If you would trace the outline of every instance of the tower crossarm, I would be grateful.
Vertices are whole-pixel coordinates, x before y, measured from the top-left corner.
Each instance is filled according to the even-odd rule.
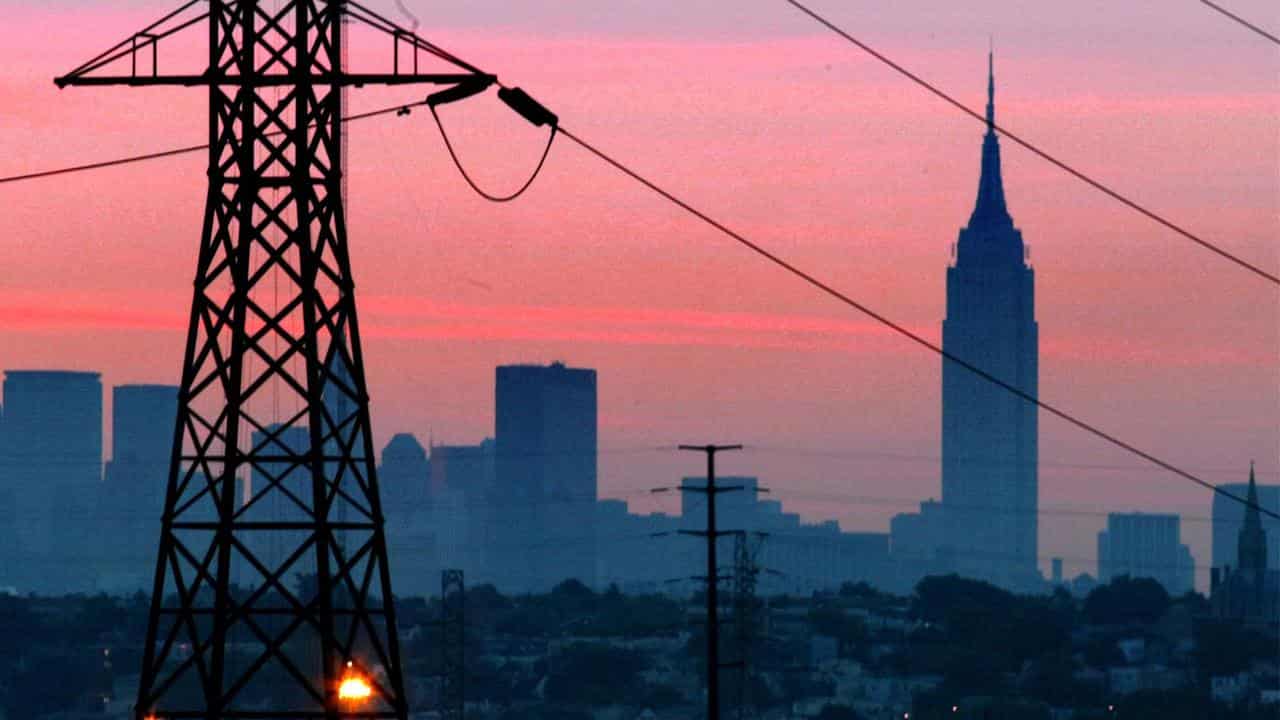
[[[300,72],[287,40],[307,36],[288,24],[296,13],[295,3],[286,3],[283,9],[274,11],[257,2],[242,0],[204,2],[191,0],[53,81],[59,88],[75,86],[226,86],[277,87],[309,84],[339,86],[431,84],[449,86],[482,80],[491,85],[497,77],[483,72],[423,38],[358,3],[333,0],[312,16],[316,23],[349,20],[349,27],[363,27],[388,39],[387,64],[381,72],[354,72],[318,64],[308,72]],[[211,54],[208,67],[185,72],[160,73],[160,43],[185,31],[203,26],[208,30],[206,39],[210,44],[223,43],[241,27],[256,27],[277,32],[277,41],[263,41],[254,68],[246,68],[236,60],[244,55],[230,43]],[[209,10],[196,12],[207,3]]]
[[[493,83],[497,78],[492,75],[464,73],[339,73],[313,74],[309,76],[287,75],[260,77],[240,77],[232,75],[217,75],[207,74],[161,76],[129,75],[97,76],[63,76],[54,80],[60,87],[77,86],[113,86],[118,85],[138,87],[155,86],[177,86],[190,87],[214,85],[235,85],[255,87],[275,87],[308,84],[346,86],[429,84],[454,86],[481,79]]]

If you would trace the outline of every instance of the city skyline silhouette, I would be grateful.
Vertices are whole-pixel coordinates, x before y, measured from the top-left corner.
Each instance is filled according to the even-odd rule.
[[[351,128],[352,143],[366,153],[354,167],[353,248],[370,342],[380,346],[370,372],[379,446],[396,431],[470,444],[489,434],[484,369],[504,362],[564,360],[600,369],[614,380],[602,388],[601,446],[662,445],[703,430],[690,419],[733,398],[739,407],[724,432],[749,444],[831,451],[884,449],[927,456],[937,447],[937,363],[777,278],[559,146],[524,204],[494,209],[476,203],[442,164],[441,146],[420,114]],[[1257,457],[1265,480],[1276,405],[1262,388],[1280,340],[1265,311],[1269,291],[1245,280],[1215,292],[1204,278],[1235,275],[1044,168],[1016,148],[1007,148],[1005,174],[1023,226],[1034,233],[1033,267],[1042,268],[1043,394],[1069,405],[1194,467],[1222,469],[1212,481],[1240,482],[1229,469]],[[732,66],[762,83],[774,65],[799,74],[759,127],[785,121],[807,132],[743,138],[737,167],[744,172],[791,143],[812,150],[788,153],[821,180],[807,196],[762,229],[812,262],[833,266],[846,285],[881,295],[922,333],[938,335],[946,254],[971,200],[979,130],[800,23],[777,19],[772,8],[751,5],[740,29],[729,31],[697,10],[661,44],[652,22],[576,18],[568,24],[601,39],[572,57],[598,52],[622,73],[643,63],[608,54],[608,47],[649,47],[651,62],[703,62],[713,74]],[[66,213],[40,214],[45,226],[33,232],[29,214],[6,213],[4,235],[25,253],[24,272],[0,286],[7,367],[68,367],[102,371],[107,384],[167,381],[176,365],[199,197],[154,185],[162,200],[149,200],[115,177],[197,178],[199,161],[175,160],[5,189],[25,208],[65,202],[64,192],[103,200],[94,211],[125,213],[112,225],[141,244],[113,241],[99,222],[66,228],[67,237],[101,238],[100,261],[73,273],[96,281],[66,284],[67,241],[42,240]],[[1166,162],[1210,162],[1182,146],[1250,137],[1254,183],[1230,214],[1191,210],[1196,228],[1248,251],[1248,238],[1267,235],[1272,134],[1248,131],[1267,116],[1266,47],[1231,43],[1241,59],[1181,53],[1164,40],[1142,38],[1167,66],[1129,62],[1133,81],[1054,76],[1017,22],[995,3],[949,19],[945,43],[910,48],[915,7],[889,18],[888,46],[976,107],[981,105],[986,35],[995,35],[1003,66],[1002,118],[1031,138],[1054,141],[1062,108],[1096,108],[1093,143],[1117,142],[1116,161],[1152,146]],[[1048,469],[1042,480],[1045,505],[1098,506],[1097,497],[1118,498],[1119,508],[1195,512],[1207,502],[1196,489],[1163,482],[1148,472]],[[536,158],[539,138],[486,101],[441,111],[470,166],[497,188],[522,176]],[[921,499],[940,495],[939,474],[925,463],[797,463],[786,457],[739,469],[778,480],[789,465],[798,493],[832,490],[822,476],[901,482]],[[68,108],[49,130],[132,108],[164,90],[97,98],[90,114],[75,112],[87,94],[57,93],[25,54],[12,62],[26,108]],[[1206,171],[1141,173],[1097,160],[1090,168],[1163,207],[1158,182],[1185,196]],[[1052,421],[1042,428],[1042,455],[1052,464],[1099,457],[1102,465],[1127,461]],[[565,45],[531,9],[522,32],[482,52],[522,53]],[[441,202],[407,191],[377,192],[379,166],[429,173]],[[922,170],[904,177],[834,125],[844,117],[879,146],[891,141]],[[90,9],[68,20],[68,39],[114,24],[130,30],[146,13]],[[788,183],[734,182],[715,166],[701,174],[671,164],[680,175],[767,197],[787,192]],[[1236,35],[1190,9],[1166,20],[1199,44]],[[1044,527],[1047,554],[1090,555],[1079,527]],[[560,190],[580,176],[633,209],[602,224],[591,207],[600,190]],[[809,514],[885,529],[890,514],[873,508],[827,510],[814,503]],[[641,391],[655,370],[693,373],[681,395]],[[664,237],[694,249],[695,263],[656,263],[648,247],[664,247]],[[135,113],[131,122],[151,136],[186,140],[170,120]],[[502,132],[511,138],[510,160],[491,156],[470,127]],[[1225,126],[1186,125],[1203,103],[1230,95],[1215,114]],[[571,224],[543,232],[529,248],[509,237],[547,226],[542,207]],[[637,480],[602,456],[601,491]],[[401,143],[421,149],[431,162],[399,164],[385,150]],[[454,17],[466,47],[490,47],[474,21]],[[1148,112],[1163,118],[1132,143],[1125,120]],[[562,285],[559,257],[590,268],[572,288]],[[725,54],[728,41],[787,51],[783,55]],[[706,109],[685,122],[730,127],[723,112]],[[1077,37],[1068,13],[1053,13],[1039,21]],[[198,113],[200,100],[172,95],[169,108]],[[486,221],[469,228],[453,208],[474,208]],[[680,138],[641,136],[644,147],[666,148]],[[1100,222],[1064,222],[1069,197],[1073,210]],[[876,99],[880,121],[864,113],[857,99]],[[818,116],[807,109],[805,97],[827,98]],[[110,122],[94,148],[121,136]],[[18,9],[17,26],[46,17]],[[760,217],[726,210],[753,229]],[[155,282],[128,282],[140,266]],[[394,405],[378,398],[409,396],[416,402]],[[1108,35],[1118,49],[1140,40]],[[723,94],[749,85],[719,82]],[[755,398],[736,392],[743,385],[760,389]],[[1204,557],[1208,535],[1193,541]],[[72,148],[40,144],[45,154]]]
[[[0,619],[17,652],[0,653],[0,717],[297,718],[645,720],[943,718],[1261,717],[1280,697],[1280,466],[1280,253],[1280,42],[1254,1],[1026,11],[1008,0],[946,10],[924,3],[830,9],[820,0],[685,4],[479,3],[430,10],[399,0],[194,0],[175,9],[70,0],[44,8],[0,0],[9,22],[0,32],[0,191]]]

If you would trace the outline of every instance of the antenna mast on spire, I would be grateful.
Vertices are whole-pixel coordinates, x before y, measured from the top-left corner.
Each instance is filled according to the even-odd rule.
[[[994,132],[994,94],[995,90],[994,83],[994,52],[992,43],[988,57],[989,63],[988,102],[986,108],[986,119],[988,132]]]

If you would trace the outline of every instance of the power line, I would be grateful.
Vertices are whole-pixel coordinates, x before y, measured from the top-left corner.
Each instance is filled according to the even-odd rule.
[[[772,542],[772,547],[781,550],[786,549],[785,541],[793,541],[795,545],[824,545],[839,550],[838,543],[834,538],[825,538],[794,533],[769,531],[768,536]],[[1011,552],[996,550],[985,550],[965,548],[955,552],[955,556],[984,557],[1012,563],[1022,562],[1024,556]],[[936,553],[925,550],[890,550],[888,554],[892,558],[914,560],[929,560],[940,559]],[[1035,556],[1037,561],[1051,560],[1055,558],[1090,563],[1097,559],[1080,556],[1058,555],[1047,553],[1040,553]]]
[[[1170,230],[1280,287],[1280,276],[1275,275],[1182,227],[1043,150],[994,122],[993,127],[1003,136],[1092,187]],[[785,0],[791,5],[865,52],[944,101],[983,123],[987,122],[985,115],[973,110],[939,88],[858,39],[811,9],[796,0]],[[208,144],[202,144],[104,161],[4,177],[0,177],[0,184],[36,179],[127,164],[194,152],[208,148]],[[478,187],[467,174],[455,154],[441,125],[440,130],[454,163],[469,185],[481,196],[496,202],[505,202],[521,195],[537,176],[554,140],[554,129],[535,171],[517,191],[507,196],[492,196]],[[1280,39],[1238,16],[1207,0],[1200,1],[1279,45]],[[341,119],[348,122],[393,112],[403,113],[412,107],[426,105],[426,102],[415,102]],[[462,62],[450,55],[445,59]],[[432,52],[443,52],[431,45]]]
[[[1043,150],[997,124],[992,123],[992,127],[1005,137],[1081,181],[1170,230],[1279,287],[1280,276],[1275,275],[1180,226]],[[939,88],[866,44],[824,17],[796,0],[784,0],[800,11],[857,47],[939,98],[986,125],[988,121],[985,115],[973,110]]]
[[[1245,498],[1220,488],[1085,421],[1005,381],[944,349],[940,346],[840,291],[724,225],[561,126],[560,133],[601,160],[778,267],[917,344],[985,380],[1092,435],[1200,486],[1224,496],[1276,519],[1280,519],[1279,514],[1251,503]]]
[[[556,126],[552,126],[548,139],[540,158],[534,170],[519,188],[505,195],[499,195],[488,192],[481,188],[468,174],[456,153],[437,111],[434,105],[429,103],[428,107],[435,122],[448,153],[460,175],[476,194],[490,202],[499,203],[509,202],[518,198],[529,188],[540,173],[549,154],[556,135]]]
[[[106,168],[192,153],[209,149],[209,143],[174,148],[167,150],[118,158],[109,160],[32,172],[4,177],[0,177],[0,185],[24,181],[51,177],[79,172]],[[407,114],[411,108],[426,105],[426,100],[391,106],[367,112],[352,115],[341,118],[340,122],[347,123],[394,113],[401,115]],[[269,136],[280,135],[280,131],[265,133]]]
[[[1202,515],[1189,515],[1174,511],[1084,509],[1068,507],[1043,506],[1032,510],[983,504],[962,504],[948,503],[944,507],[960,511],[989,513],[1000,515],[1086,517],[1106,518],[1112,515],[1143,515],[1147,516],[1170,515],[1178,517],[1180,521],[1192,523],[1214,523],[1216,518]],[[788,499],[813,500],[859,506],[916,507],[921,501],[913,498],[798,491],[784,491],[781,496]],[[1217,518],[1216,522],[1232,526],[1241,526],[1243,519]]]
[[[1199,0],[1202,4],[1229,18],[1244,27],[1265,38],[1275,44],[1280,45],[1280,38],[1266,31],[1257,25],[1215,3],[1208,0]]]
[[[872,458],[892,461],[911,462],[940,462],[941,455],[933,454],[862,450],[836,449],[747,444],[744,449],[748,452],[761,452],[785,455],[833,458]],[[1142,465],[1111,464],[1103,463],[1079,463],[1039,460],[1036,465],[1040,468],[1070,469],[1107,471],[1134,471],[1147,472],[1159,471],[1163,469]],[[957,464],[969,466],[994,467],[1009,467],[1018,464],[1013,461],[992,461],[972,459],[960,459]],[[1240,468],[1219,468],[1200,467],[1186,468],[1190,472],[1240,475]],[[1260,476],[1276,475],[1275,471],[1257,470],[1256,474]],[[1245,482],[1235,482],[1241,485]]]
[[[94,457],[79,458],[38,454],[11,453],[6,456],[0,456],[0,469],[13,469],[59,467],[73,467],[98,464],[105,466],[118,463],[122,466],[168,465],[168,460],[128,460],[113,458],[104,460]],[[599,448],[595,452],[583,451],[503,452],[502,458],[534,459],[539,458],[583,458],[664,453],[676,451],[676,446],[619,446]],[[470,463],[481,463],[487,460],[495,460],[499,455],[495,454],[466,456],[451,458],[446,457],[442,462],[463,465]],[[290,463],[299,464],[306,461],[304,456],[297,454],[291,455],[283,452],[278,456],[270,458],[267,462]],[[470,450],[480,446],[471,445],[450,445],[438,444],[431,446],[432,450],[464,448]]]
[[[1195,475],[1138,448],[1014,386],[962,359],[831,286],[729,228],[646,178],[558,124],[557,130],[582,148],[680,208],[777,266],[826,294],[851,307],[906,338],[1020,398],[1092,435],[1200,486],[1279,520],[1280,515],[1233,493],[1221,489]],[[1095,181],[996,125],[997,130],[1022,146],[1105,193],[1180,234],[1279,285],[1280,279],[1201,239]],[[986,118],[866,45],[795,0],[785,0],[825,26],[949,103],[985,123]],[[91,164],[0,178],[0,184],[134,162],[207,148],[208,144]],[[426,105],[427,100],[397,105],[340,119],[347,122],[391,113],[406,114],[410,107]]]
[[[966,548],[955,555],[962,556],[981,557],[1000,562],[1018,563],[1022,560],[1023,556],[1012,553],[996,551],[985,551]],[[916,551],[890,551],[889,557],[907,560],[937,561],[943,559],[932,553]],[[1059,559],[1085,565],[1096,563],[1097,559],[1079,556],[1044,553],[1036,556],[1037,562]],[[830,539],[824,540],[820,538],[794,534],[769,532],[769,538],[783,540],[788,539],[816,544],[824,543],[830,545],[835,543]],[[1142,565],[1148,570],[1173,570],[1184,568],[1205,571],[1213,569],[1211,565],[1193,564],[1188,565],[1159,563]],[[778,571],[782,574],[814,580],[822,580],[822,578],[783,571]]]
[[[0,184],[6,184],[16,182],[50,177],[90,170],[99,169],[156,159],[185,154],[207,149],[210,146],[206,143],[151,153],[97,162],[28,173],[4,177],[0,177]]]

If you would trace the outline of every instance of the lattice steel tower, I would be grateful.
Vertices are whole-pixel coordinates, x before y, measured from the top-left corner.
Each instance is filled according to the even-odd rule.
[[[197,264],[175,433],[136,714],[140,718],[405,718],[407,711],[398,645],[341,195],[342,88],[349,85],[431,83],[451,86],[442,92],[453,99],[486,88],[493,79],[356,3],[323,0],[213,1],[187,4],[63,77],[57,85],[207,86],[209,102],[208,194]],[[157,66],[162,39],[207,25],[208,65],[195,73],[161,75]],[[342,64],[343,31],[352,26],[382,32],[390,63],[379,73],[351,74]],[[419,56],[444,68],[438,73],[419,72]]]

